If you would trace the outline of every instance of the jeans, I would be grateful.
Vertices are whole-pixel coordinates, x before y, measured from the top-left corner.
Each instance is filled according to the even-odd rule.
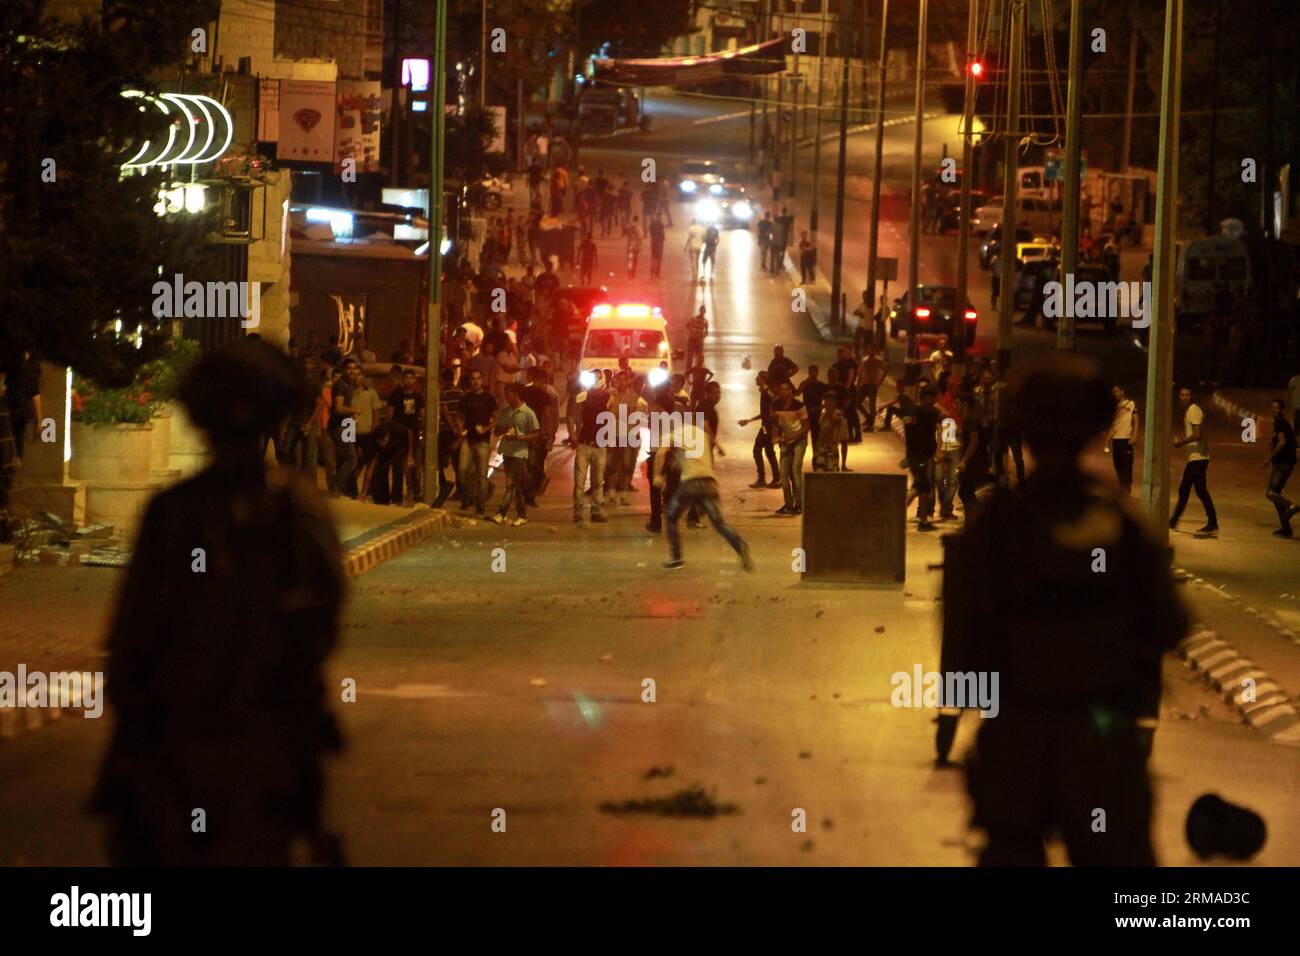
[[[780,443],[780,475],[786,507],[802,508],[804,484],[803,473],[803,464],[807,447],[807,438],[794,443]]]
[[[526,498],[528,482],[528,459],[524,457],[508,457],[504,459],[503,466],[506,476],[506,488],[498,511],[502,516],[506,515],[513,501],[519,518],[526,518]]]
[[[691,272],[691,281],[694,282],[698,281],[700,272],[700,249],[697,247],[687,247],[686,252],[690,264]]]
[[[462,444],[460,454],[460,474],[464,487],[463,503],[472,504],[478,512],[482,512],[485,506],[487,490],[487,471],[491,448],[491,441],[472,442],[465,440]]]
[[[528,486],[528,498],[535,498],[540,491],[545,475],[546,460],[550,449],[554,443],[554,435],[543,435],[542,440],[530,446],[528,463],[530,482]]]
[[[1171,526],[1179,520],[1188,502],[1190,492],[1194,488],[1197,496],[1206,512],[1208,526],[1217,528],[1217,515],[1207,486],[1208,459],[1187,461],[1179,487],[1177,501],[1171,519]]]
[[[652,449],[652,457],[646,461],[647,483],[649,488],[650,508],[649,526],[652,531],[658,532],[661,528],[665,501],[670,501],[677,488],[679,472],[675,469],[668,472],[663,489],[657,488],[649,478],[653,462],[654,474],[661,473],[664,463],[664,456],[671,453],[662,449]]]
[[[878,386],[871,386],[861,388],[858,400],[859,412],[865,405],[865,431],[870,432],[874,431],[877,412]]]
[[[591,511],[593,516],[601,515],[603,508],[603,487],[607,456],[605,448],[587,444],[579,444],[575,451],[574,462],[573,507],[575,521],[581,521],[583,516],[583,508],[588,471],[590,469],[592,502]]]
[[[940,507],[941,516],[952,516],[954,499],[958,490],[958,483],[957,466],[961,455],[960,450],[953,450],[941,450],[937,455],[935,467],[935,479],[939,487]]]
[[[333,489],[351,496],[355,496],[355,488],[350,484],[357,467],[357,443],[343,440],[342,430],[335,430],[330,434],[335,446],[337,458],[337,469],[335,476]]]
[[[639,448],[633,445],[617,446],[607,449],[607,463],[604,486],[605,491],[626,492],[630,490]]]
[[[758,481],[766,481],[766,476],[764,466],[764,456],[766,456],[773,478],[780,476],[774,448],[769,434],[765,428],[760,427],[756,436],[753,447],[753,457],[756,467]]]
[[[695,478],[680,483],[672,495],[667,508],[667,532],[672,560],[681,560],[681,544],[678,522],[683,512],[696,507],[707,515],[711,524],[738,554],[743,554],[744,541],[725,521],[720,512],[718,487],[715,480],[707,478]]]
[[[1280,524],[1283,529],[1290,529],[1290,522],[1287,516],[1292,504],[1282,493],[1289,479],[1294,468],[1294,464],[1272,464],[1266,496],[1274,505],[1279,517]]]
[[[1128,495],[1131,491],[1133,480],[1134,452],[1130,439],[1113,439],[1111,443],[1113,464],[1120,488]]]
[[[375,504],[402,504],[404,495],[404,477],[407,456],[405,447],[400,448],[390,445],[390,448],[378,450],[371,482],[371,491],[372,499]]]
[[[845,419],[848,427],[849,441],[860,441],[862,437],[862,431],[861,420],[859,416],[859,404],[860,400],[856,386],[849,386],[846,391],[848,400],[845,410]]]
[[[690,337],[687,344],[685,368],[689,370],[690,368],[703,365],[704,340]]]

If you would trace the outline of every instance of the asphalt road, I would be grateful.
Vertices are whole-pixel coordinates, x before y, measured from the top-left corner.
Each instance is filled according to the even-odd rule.
[[[792,310],[790,280],[758,275],[751,235],[740,229],[724,235],[713,282],[690,286],[677,216],[661,282],[606,275],[614,296],[662,300],[680,337],[680,322],[703,300],[714,324],[705,358],[723,383],[721,480],[724,512],[753,548],[758,571],[746,576],[723,541],[709,529],[686,531],[686,570],[665,572],[666,542],[645,532],[645,479],[632,505],[610,508],[611,522],[582,530],[571,522],[571,454],[553,450],[550,488],[525,529],[463,526],[369,572],[353,586],[331,681],[357,680],[357,702],[337,705],[350,746],[331,766],[328,820],[343,836],[352,861],[365,864],[822,864],[969,865],[975,846],[960,772],[934,769],[932,712],[891,706],[892,674],[938,667],[938,540],[911,530],[904,590],[807,587],[792,569],[792,551],[801,544],[799,521],[773,516],[780,491],[752,491],[751,429],[735,424],[757,410],[751,379],[778,340],[800,366],[833,359],[805,314]],[[1185,811],[1199,794],[1212,791],[1261,811],[1271,827],[1261,864],[1294,865],[1300,858],[1294,751],[1266,743],[1170,657],[1152,770],[1157,796],[1154,834],[1162,864],[1194,864],[1182,834]],[[74,719],[0,746],[0,863],[50,864],[102,861],[96,827],[80,811],[108,723]],[[670,797],[697,784],[724,811],[713,817],[610,812],[601,805]],[[900,450],[892,434],[874,434],[850,452],[855,470],[896,471]],[[627,136],[596,158],[630,173],[644,151]],[[967,748],[980,718],[965,717],[955,753]],[[618,242],[602,242],[602,259],[616,261]],[[723,122],[694,135],[723,139]],[[653,135],[675,137],[665,122]]]

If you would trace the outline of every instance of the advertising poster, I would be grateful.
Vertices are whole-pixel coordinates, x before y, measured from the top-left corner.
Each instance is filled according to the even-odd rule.
[[[280,84],[280,115],[277,159],[325,162],[334,162],[334,140],[336,120],[335,83],[330,81],[282,80]]]
[[[381,83],[377,81],[351,80],[338,80],[337,85],[337,112],[335,134],[335,162],[341,164],[344,159],[355,159],[357,171],[372,171],[378,168],[380,144],[380,125],[382,106]]]

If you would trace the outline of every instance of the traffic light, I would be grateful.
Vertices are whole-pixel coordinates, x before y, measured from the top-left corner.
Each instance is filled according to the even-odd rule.
[[[969,64],[968,69],[970,76],[978,81],[981,78],[984,71],[984,67],[981,61],[977,60],[972,60]]]

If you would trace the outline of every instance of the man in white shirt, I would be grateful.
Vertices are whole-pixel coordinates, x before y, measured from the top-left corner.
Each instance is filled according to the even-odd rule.
[[[1174,447],[1188,446],[1188,457],[1178,491],[1178,498],[1168,526],[1174,530],[1188,501],[1190,491],[1194,489],[1206,512],[1207,524],[1196,532],[1205,535],[1218,533],[1217,516],[1207,483],[1209,460],[1208,445],[1203,432],[1204,412],[1192,399],[1192,390],[1184,386],[1179,392],[1179,398],[1184,410],[1184,436],[1172,438]]]
[[[691,283],[699,282],[700,258],[705,236],[705,228],[693,217],[688,229],[684,248],[687,254],[691,270]]]
[[[1126,495],[1131,494],[1133,477],[1134,449],[1140,430],[1140,417],[1135,402],[1127,397],[1122,386],[1117,384],[1111,389],[1117,404],[1114,418],[1106,441],[1105,452],[1112,454],[1113,465],[1119,485]]]
[[[725,522],[719,507],[719,491],[713,468],[711,440],[706,429],[697,427],[687,412],[680,420],[672,422],[666,443],[680,468],[680,480],[666,508],[667,534],[670,547],[670,560],[662,566],[669,571],[684,568],[678,523],[682,514],[694,506],[706,514],[711,525],[739,555],[744,569],[752,573],[753,566],[747,545],[737,532]],[[662,490],[667,482],[661,470],[657,475],[652,463],[651,479],[654,486]],[[657,455],[651,463],[660,460]]]

